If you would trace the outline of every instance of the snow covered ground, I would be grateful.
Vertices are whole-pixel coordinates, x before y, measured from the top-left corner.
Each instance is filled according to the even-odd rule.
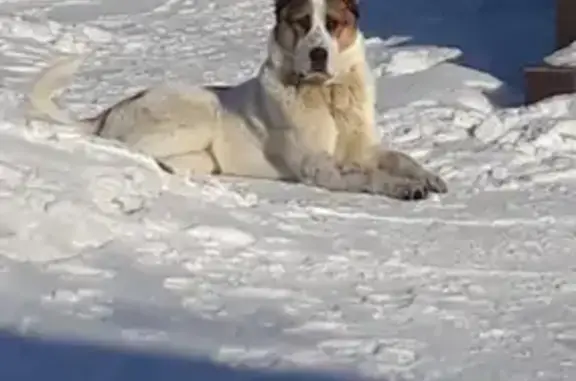
[[[0,380],[76,379],[109,380],[158,379],[166,380],[203,379],[308,379],[279,372],[286,369],[348,371],[383,380],[493,381],[573,380],[576,374],[576,96],[562,96],[525,108],[498,108],[492,103],[512,95],[496,77],[449,62],[464,52],[450,46],[403,44],[401,36],[368,40],[368,54],[378,78],[378,121],[388,144],[414,154],[450,181],[450,194],[419,203],[405,203],[362,195],[332,194],[298,185],[213,177],[184,180],[159,172],[147,158],[130,153],[120,145],[79,136],[71,127],[23,120],[23,96],[32,77],[48,59],[64,52],[93,51],[63,102],[78,113],[89,115],[137,88],[162,80],[182,78],[190,82],[235,83],[254,73],[264,55],[264,41],[271,23],[270,0],[131,0],[3,1],[0,5],[0,327]],[[216,364],[241,365],[274,371],[265,377],[255,371],[237,372]],[[365,7],[384,0],[362,0]],[[374,27],[377,14],[365,17]],[[308,374],[310,380],[324,380],[321,375]]]
[[[545,58],[545,62],[553,66],[576,67],[576,42],[573,43],[565,47],[554,52],[546,57]]]

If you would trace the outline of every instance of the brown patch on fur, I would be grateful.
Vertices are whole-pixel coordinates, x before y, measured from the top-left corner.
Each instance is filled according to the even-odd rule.
[[[275,15],[277,24],[284,23],[288,23],[292,28],[305,34],[308,33],[312,25],[312,21],[311,17],[312,11],[310,0],[277,0],[275,6]]]
[[[276,21],[280,21],[287,16],[287,13],[293,13],[297,10],[301,9],[305,7],[309,4],[308,0],[275,0],[275,13]]]
[[[273,30],[274,38],[282,48],[289,50],[293,50],[299,39],[308,33],[312,25],[311,10],[311,5],[309,0],[276,0],[275,5],[275,12],[276,22]]]
[[[274,12],[276,19],[276,21],[280,21],[282,17],[283,12],[290,3],[293,0],[276,0],[275,3],[274,8]]]
[[[355,0],[326,0],[328,8],[327,22],[327,26],[329,30],[336,38],[338,42],[339,51],[344,51],[355,42],[357,35],[357,24],[359,15],[357,1]]]

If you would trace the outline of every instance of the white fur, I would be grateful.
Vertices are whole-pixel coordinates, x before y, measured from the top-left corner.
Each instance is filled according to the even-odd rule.
[[[335,62],[337,59],[338,47],[337,43],[326,29],[325,17],[326,7],[324,0],[311,0],[313,10],[310,30],[304,38],[297,43],[295,51],[295,68],[297,72],[307,76],[311,70],[311,64],[309,54],[312,49],[317,47],[325,49],[328,53],[328,57],[326,71],[329,76],[334,76],[337,70]]]
[[[113,105],[98,117],[80,122],[91,124],[101,137],[120,140],[133,149],[148,154],[177,173],[221,173],[230,175],[299,181],[331,190],[384,194],[395,198],[410,199],[426,197],[428,191],[445,191],[446,185],[439,177],[427,171],[407,155],[380,149],[374,121],[374,94],[372,80],[365,58],[363,36],[359,31],[355,42],[344,52],[338,52],[335,43],[324,27],[324,0],[311,0],[314,6],[314,28],[300,43],[296,53],[304,70],[308,53],[299,53],[323,43],[329,49],[331,84],[297,87],[284,84],[280,68],[284,52],[271,37],[269,43],[269,57],[255,77],[227,91],[167,84],[151,88],[142,96]],[[44,71],[36,83],[30,96],[33,106],[56,120],[67,122],[51,100],[56,90],[55,85],[71,78],[74,70],[79,66],[77,58],[63,60]]]

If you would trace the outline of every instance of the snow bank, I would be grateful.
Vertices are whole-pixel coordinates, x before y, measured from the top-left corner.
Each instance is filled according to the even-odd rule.
[[[570,45],[564,48],[560,49],[545,57],[544,61],[549,64],[553,66],[576,67],[576,41]]]

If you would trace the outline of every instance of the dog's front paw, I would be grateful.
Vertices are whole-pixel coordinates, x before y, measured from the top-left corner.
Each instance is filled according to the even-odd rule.
[[[419,180],[392,176],[383,171],[379,171],[372,174],[372,179],[369,191],[367,192],[372,193],[381,194],[396,199],[410,201],[422,200],[428,198],[429,194],[429,190],[427,184],[424,182]]]
[[[422,176],[421,180],[425,183],[428,190],[435,193],[448,193],[448,188],[447,183],[439,176],[431,172],[427,172]]]
[[[407,201],[415,201],[427,199],[429,195],[429,190],[426,184],[413,180],[408,180],[405,182],[401,182],[394,185],[391,188],[388,192],[386,192],[388,196],[394,198]]]

